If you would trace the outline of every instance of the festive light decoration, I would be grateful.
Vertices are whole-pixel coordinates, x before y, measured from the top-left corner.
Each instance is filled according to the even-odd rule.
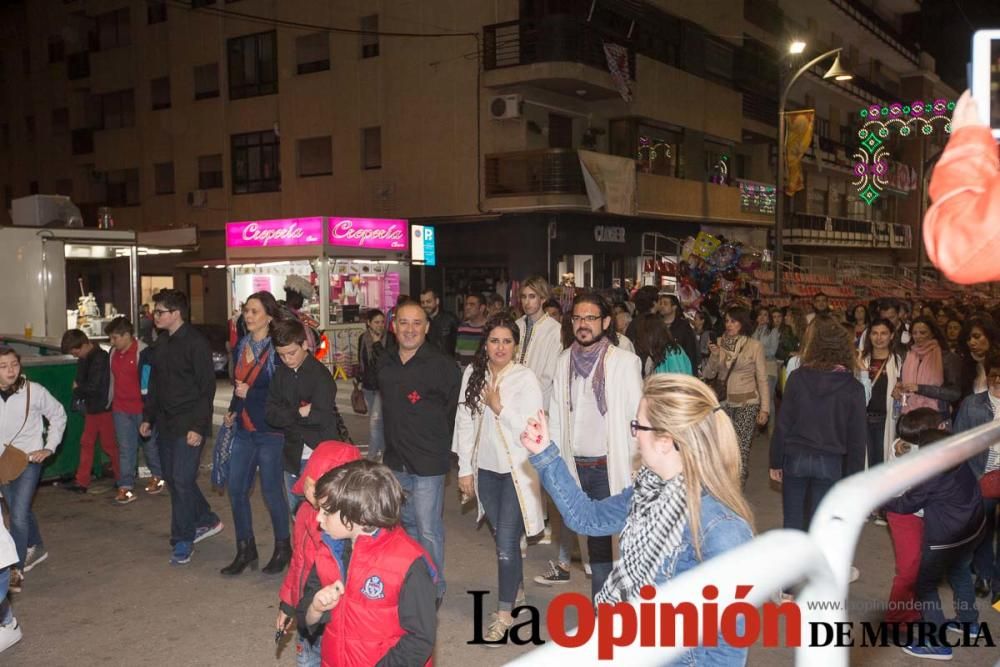
[[[776,186],[748,181],[739,181],[741,206],[741,211],[771,215],[775,213],[776,197]]]
[[[853,156],[856,160],[853,171],[857,179],[852,183],[858,188],[859,198],[871,207],[889,184],[890,154],[885,145],[894,132],[900,137],[908,137],[915,134],[929,137],[938,127],[946,133],[952,132],[950,113],[954,110],[955,102],[941,99],[931,101],[916,100],[911,103],[895,102],[883,106],[871,105],[860,110],[859,114],[864,123],[858,133],[859,149]]]
[[[671,145],[660,141],[655,142],[649,137],[644,135],[639,137],[639,147],[637,153],[637,160],[645,160],[651,165],[661,154],[666,160],[672,157]]]

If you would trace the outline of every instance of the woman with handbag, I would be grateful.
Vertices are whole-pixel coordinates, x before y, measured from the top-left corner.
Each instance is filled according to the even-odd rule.
[[[272,323],[281,319],[280,305],[269,291],[261,291],[251,295],[245,302],[244,313],[248,334],[241,339],[236,348],[234,373],[235,385],[232,398],[224,424],[234,430],[229,462],[228,487],[237,543],[237,553],[232,563],[219,571],[224,575],[239,575],[248,567],[257,569],[258,557],[255,541],[249,495],[256,472],[260,472],[261,492],[271,519],[275,543],[273,556],[263,570],[266,574],[278,574],[284,570],[291,558],[289,511],[284,491],[283,460],[284,435],[269,425],[266,418],[266,401],[278,356],[270,337]]]
[[[359,372],[352,395],[352,406],[358,414],[368,414],[370,431],[367,459],[379,462],[384,451],[384,429],[381,402],[377,381],[377,369],[380,358],[390,349],[395,346],[395,338],[392,333],[387,331],[385,315],[378,309],[369,309],[366,313],[366,331],[359,337],[358,346]]]
[[[39,553],[45,553],[37,520],[31,508],[33,497],[41,476],[42,463],[55,452],[62,440],[67,421],[65,410],[42,385],[27,380],[21,373],[21,356],[12,348],[0,345],[0,440],[3,450],[0,454],[0,491],[10,511],[10,531],[15,543],[17,554],[17,564],[11,568],[9,579],[11,592],[21,592],[24,568],[29,541]],[[49,424],[46,432],[43,428],[43,417]]]
[[[747,482],[750,451],[756,427],[767,424],[770,410],[770,396],[763,345],[750,337],[753,331],[748,310],[738,306],[728,309],[725,318],[725,334],[718,342],[710,345],[710,356],[704,372],[705,379],[709,381],[724,409],[732,421],[737,434],[741,456],[741,482],[744,488]]]
[[[528,460],[528,453],[517,444],[525,423],[544,409],[541,386],[534,372],[526,366],[515,362],[514,356],[520,337],[518,326],[509,316],[499,315],[490,319],[485,326],[486,336],[474,358],[464,371],[452,447],[459,460],[458,485],[464,498],[478,497],[478,520],[485,515],[492,527],[496,546],[499,584],[498,611],[483,637],[488,641],[496,641],[504,637],[513,623],[511,611],[523,587],[523,564],[520,544],[521,536],[539,534],[544,528],[540,483],[537,474]]]
[[[862,361],[862,370],[867,374],[871,384],[871,394],[867,404],[868,443],[867,456],[867,467],[872,467],[894,458],[893,445],[896,438],[896,424],[893,418],[894,406],[893,392],[900,376],[903,362],[901,357],[893,352],[894,328],[889,320],[880,318],[875,320],[869,325],[864,342]]]

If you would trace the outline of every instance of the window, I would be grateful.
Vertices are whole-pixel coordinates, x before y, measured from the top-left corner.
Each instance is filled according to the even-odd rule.
[[[29,181],[29,195],[35,195],[39,194],[39,184],[37,180]]]
[[[277,74],[276,31],[231,38],[228,42],[228,67],[230,100],[277,93]]]
[[[705,173],[706,181],[719,185],[730,185],[732,177],[730,173],[732,167],[731,162],[732,148],[727,145],[706,140],[704,145],[705,165]]]
[[[329,43],[329,34],[324,32],[297,37],[296,41],[297,63],[297,73],[302,74],[330,70]]]
[[[362,169],[376,169],[381,168],[382,164],[381,149],[381,127],[370,127],[362,129]]]
[[[215,154],[213,155],[199,156],[198,161],[198,171],[199,175],[198,184],[198,189],[214,189],[223,187],[222,154]]]
[[[237,194],[263,192],[275,192],[280,190],[279,147],[279,137],[272,131],[265,131],[234,135],[231,138],[233,193]]]
[[[100,105],[100,119],[96,129],[112,129],[134,127],[135,123],[134,103],[132,90],[128,90],[100,95],[97,99]]]
[[[331,136],[321,137],[298,140],[298,176],[303,177],[326,175],[332,174],[332,145]]]
[[[119,170],[106,172],[104,179],[106,186],[106,204],[110,206],[134,206],[139,205],[139,169],[131,169]]]
[[[174,166],[172,162],[154,164],[154,191],[156,195],[174,194]]]
[[[704,69],[706,77],[727,85],[733,81],[735,49],[731,44],[715,39],[707,39],[705,43],[704,60]]]
[[[147,23],[151,25],[167,21],[167,9],[165,0],[147,0]]]
[[[55,183],[55,188],[56,194],[73,198],[73,180],[70,178],[65,178],[63,179],[57,179]]]
[[[628,157],[638,160],[640,168],[644,173],[650,173],[677,178],[684,178],[685,172],[684,165],[683,132],[680,128],[672,129],[642,123],[633,118],[613,120],[610,125],[609,143],[612,154]]]
[[[130,45],[130,18],[128,8],[118,10],[99,15],[95,18],[96,28],[97,50],[105,50]]]
[[[51,122],[51,130],[54,135],[62,135],[68,133],[69,129],[69,109],[64,107],[55,109],[52,111]]]
[[[361,58],[370,58],[379,56],[379,37],[378,33],[379,25],[378,14],[361,17],[361,30],[364,31],[361,36]]]
[[[169,109],[171,105],[171,101],[170,82],[169,77],[160,77],[155,79],[151,80],[151,101],[153,110]]]
[[[60,36],[50,36],[48,42],[48,62],[53,63],[62,62],[65,58],[65,40]]]
[[[218,63],[211,63],[194,67],[195,100],[214,98],[219,96],[219,72]]]
[[[36,129],[35,118],[32,114],[25,117],[26,138],[30,143],[36,139]]]

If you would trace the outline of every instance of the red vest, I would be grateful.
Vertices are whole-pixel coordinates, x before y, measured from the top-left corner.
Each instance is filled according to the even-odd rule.
[[[400,593],[407,573],[417,559],[424,558],[428,563],[432,562],[421,547],[400,528],[382,529],[373,537],[361,536],[356,539],[348,568],[348,574],[344,595],[340,600],[323,635],[321,654],[323,667],[368,667],[377,663],[395,645],[405,633],[399,623],[398,608]],[[333,559],[326,547],[318,550]],[[317,555],[317,570],[322,561]],[[428,659],[426,666],[432,665],[432,660]]]
[[[293,532],[293,544],[292,559],[280,590],[279,599],[293,608],[298,606],[306,580],[314,564],[321,537],[317,521],[317,511],[307,502],[302,502],[296,514]],[[338,567],[333,581],[340,577]],[[335,573],[326,572],[328,576]]]

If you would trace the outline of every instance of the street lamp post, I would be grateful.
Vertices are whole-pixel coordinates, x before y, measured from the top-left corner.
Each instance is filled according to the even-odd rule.
[[[778,148],[776,186],[775,236],[774,271],[774,285],[776,294],[780,295],[782,288],[783,236],[784,222],[784,170],[785,166],[784,153],[785,119],[785,108],[791,88],[803,74],[824,60],[832,56],[837,56],[834,62],[823,78],[828,79],[832,78],[839,81],[849,80],[853,77],[841,67],[839,57],[842,48],[835,48],[820,55],[801,66],[782,88],[779,104]],[[801,53],[804,48],[803,42],[794,42],[790,49],[790,53]],[[784,83],[784,77],[779,77],[779,86]]]

